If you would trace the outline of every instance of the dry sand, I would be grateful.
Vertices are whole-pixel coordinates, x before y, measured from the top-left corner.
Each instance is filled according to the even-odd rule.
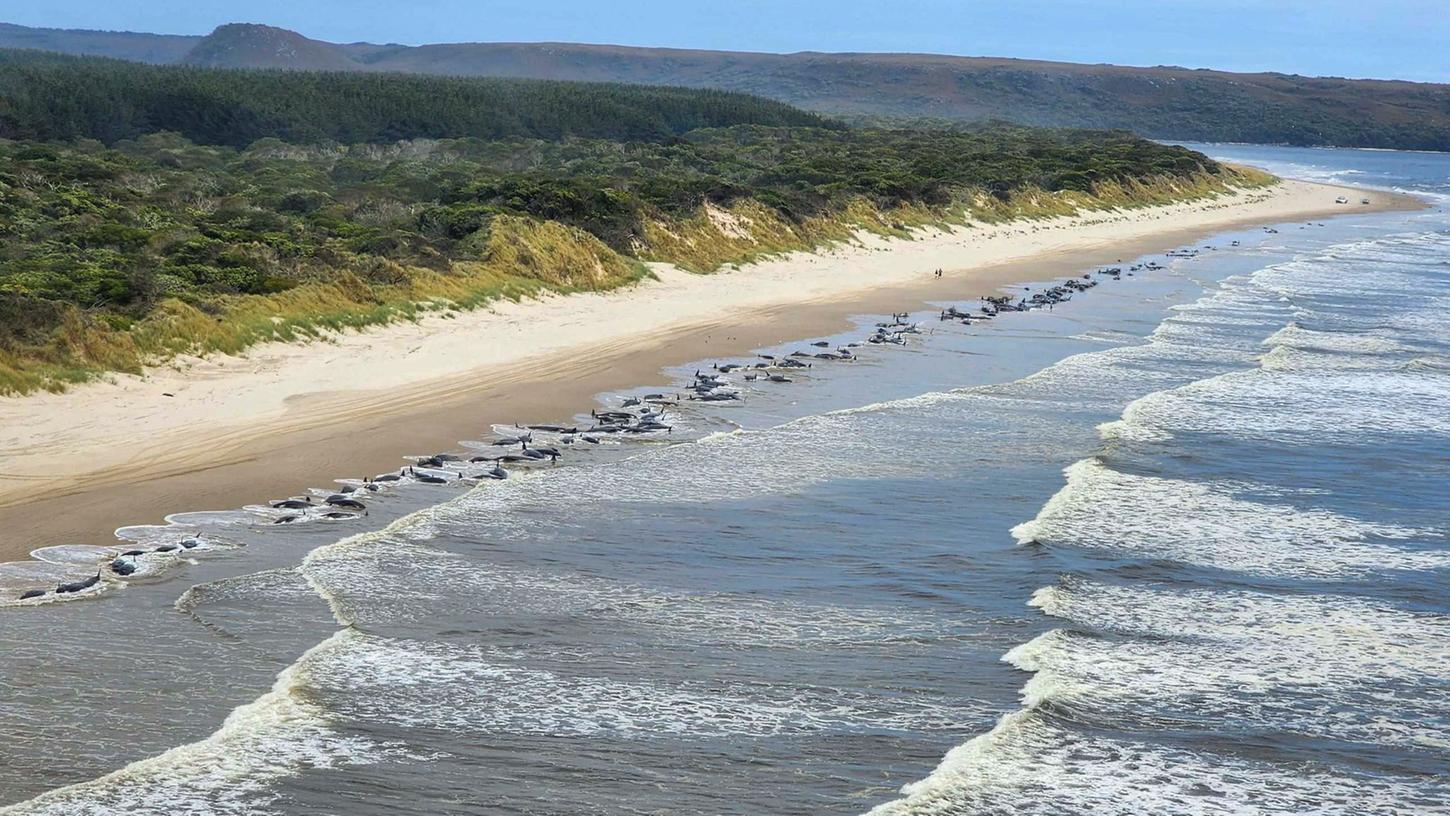
[[[851,314],[911,310],[927,299],[971,299],[1011,283],[1065,276],[1095,265],[1165,250],[1232,227],[1420,205],[1407,197],[1288,180],[1274,187],[1204,202],[1034,222],[928,231],[909,241],[864,235],[857,244],[815,253],[797,253],[702,277],[657,264],[657,280],[607,294],[554,297],[336,336],[322,343],[259,345],[244,356],[181,360],[140,377],[125,375],[58,393],[0,400],[0,559],[19,558],[35,547],[68,543],[109,543],[117,526],[156,522],[169,512],[239,507],[342,478],[397,468],[402,456],[451,448],[457,440],[480,437],[492,423],[565,421],[605,390],[659,383],[663,367],[841,330]],[[1355,204],[1334,205],[1341,193]]]

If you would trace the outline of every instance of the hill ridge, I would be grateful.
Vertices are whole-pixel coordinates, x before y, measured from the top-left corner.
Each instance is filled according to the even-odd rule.
[[[1305,76],[1272,72],[1236,73],[1203,68],[1068,63],[1005,57],[974,57],[937,54],[802,51],[790,54],[554,42],[531,43],[333,44],[261,24],[229,24],[200,39],[128,40],[167,36],[68,32],[0,26],[0,47],[40,48],[155,62],[174,62],[230,68],[264,68],[504,77],[710,88],[761,95],[824,114],[867,119],[880,117],[969,121],[999,119],[1032,125],[1126,129],[1156,138],[1450,151],[1450,85],[1403,80]]]
[[[294,31],[258,23],[230,23],[218,27],[209,35],[199,41],[181,60],[182,64],[206,67],[256,69],[317,70],[366,70],[364,66],[348,54],[343,46],[310,39]]]

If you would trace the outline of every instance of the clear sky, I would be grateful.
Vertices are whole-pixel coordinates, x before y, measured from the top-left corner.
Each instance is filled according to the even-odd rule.
[[[37,26],[201,34],[224,22],[261,22],[293,29],[320,40],[408,43],[476,41],[558,41],[761,51],[908,51],[1144,65],[1163,65],[1450,82],[1450,0],[246,0],[6,0],[0,4],[0,21]]]

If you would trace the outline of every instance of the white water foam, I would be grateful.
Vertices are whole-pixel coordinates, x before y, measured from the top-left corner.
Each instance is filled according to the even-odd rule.
[[[1440,531],[1364,522],[1323,510],[1306,509],[1235,498],[1236,485],[1217,485],[1123,473],[1094,460],[1084,460],[1066,469],[1067,483],[1044,507],[1035,520],[1014,527],[1013,534],[1023,544],[1033,541],[1090,548],[1255,574],[1309,578],[1337,578],[1394,570],[1428,570],[1450,568],[1450,552],[1405,549],[1371,539],[1400,540],[1442,535]]]
[[[270,786],[273,781],[306,769],[323,769],[376,761],[388,754],[388,749],[356,737],[345,737],[331,729],[326,713],[300,693],[312,664],[347,643],[351,634],[342,632],[314,648],[280,675],[272,690],[255,701],[234,710],[216,732],[204,739],[137,762],[95,780],[50,791],[33,799],[0,810],[2,816],[169,816],[180,813],[248,816],[284,812]]]
[[[1125,720],[1160,729],[1207,729],[1214,733],[1295,733],[1311,737],[1437,751],[1450,748],[1450,725],[1441,716],[1450,706],[1450,620],[1376,608],[1360,600],[1333,596],[1283,597],[1232,591],[1179,591],[1093,585],[1068,585],[1041,590],[1032,604],[1080,626],[1131,630],[1132,636],[1099,635],[1057,630],[1010,651],[1005,660],[1035,674],[1025,693],[1032,705],[1049,700],[1084,719],[1110,726]]]
[[[1285,370],[1259,369],[1230,373],[1146,396],[1132,403],[1124,413],[1125,434],[1141,429],[1153,433],[1190,433],[1228,435],[1239,439],[1313,444],[1327,436],[1411,436],[1419,434],[1450,435],[1450,378],[1441,370],[1405,366],[1392,369],[1316,368]]]
[[[869,816],[961,816],[965,814],[1027,816],[1172,814],[1176,816],[1259,816],[1288,813],[1304,816],[1433,816],[1450,813],[1450,787],[1445,780],[1336,773],[1311,764],[1282,765],[1190,750],[1167,744],[1152,744],[1085,734],[1063,728],[1035,711],[1025,710],[1008,715],[992,730],[952,750],[928,778],[903,788],[901,798],[874,808]]]
[[[309,562],[309,579],[332,598],[346,620],[364,626],[426,620],[436,614],[436,602],[447,597],[454,614],[486,617],[504,614],[567,615],[603,623],[616,622],[659,634],[662,639],[726,648],[796,648],[868,646],[917,640],[966,637],[973,632],[965,627],[926,613],[776,601],[725,593],[688,594],[661,592],[644,586],[581,575],[551,573],[517,567],[501,568],[393,537],[382,536]]]
[[[604,736],[641,739],[674,738],[765,737],[817,732],[858,733],[957,731],[976,726],[990,717],[990,709],[969,700],[925,698],[919,695],[890,698],[804,684],[780,687],[745,681],[678,681],[575,675],[530,667],[506,654],[481,647],[355,636],[311,672],[311,681],[324,694],[331,692],[337,708],[362,721],[380,721],[410,728],[442,729],[472,735]]]

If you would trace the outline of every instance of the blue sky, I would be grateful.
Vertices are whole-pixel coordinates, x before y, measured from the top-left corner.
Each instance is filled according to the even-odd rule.
[[[129,0],[8,0],[0,6],[0,21],[26,25],[197,34],[231,21],[266,22],[324,40],[417,43],[472,41],[560,41],[764,51],[907,51],[1194,67],[1450,82],[1450,0],[798,0],[347,0]]]

